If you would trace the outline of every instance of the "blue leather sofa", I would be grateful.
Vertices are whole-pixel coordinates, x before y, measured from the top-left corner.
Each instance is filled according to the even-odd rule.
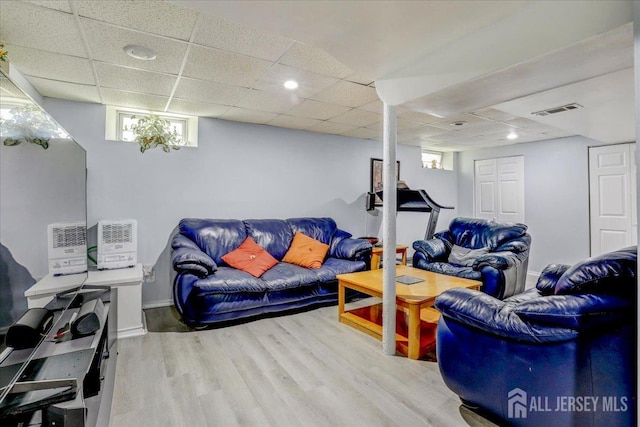
[[[522,292],[525,287],[531,238],[525,224],[459,217],[452,220],[447,230],[436,233],[432,239],[414,241],[413,267],[430,271],[484,282],[481,291],[497,298],[502,299]],[[465,259],[451,262],[452,249],[456,251],[469,251]]]
[[[184,219],[180,221],[178,232],[172,240],[172,264],[176,274],[174,281],[174,302],[184,322],[191,327],[195,327],[296,309],[322,303],[337,303],[337,275],[369,269],[372,245],[366,240],[352,238],[350,234],[337,228],[335,221],[330,218],[295,218],[286,220],[270,219],[236,220],[228,219]],[[310,269],[287,263],[280,262],[257,278],[245,272],[226,265],[221,257],[237,248],[249,236],[277,260],[281,261],[289,248],[296,231],[329,245],[329,250],[320,269]]]
[[[520,426],[632,426],[636,417],[637,307],[637,247],[631,247],[586,260],[571,267],[564,265],[550,265],[542,273],[535,288],[502,301],[480,292],[466,289],[448,290],[436,299],[435,306],[442,314],[437,329],[437,355],[440,371],[447,386],[467,404],[499,419],[499,423]]]

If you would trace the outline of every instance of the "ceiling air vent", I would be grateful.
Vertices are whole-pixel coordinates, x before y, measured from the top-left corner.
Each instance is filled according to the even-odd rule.
[[[538,116],[544,116],[558,113],[566,111],[574,110],[579,108],[583,108],[583,106],[579,104],[575,103],[570,103],[572,104],[569,104],[544,110],[539,111],[531,113],[532,114]]]

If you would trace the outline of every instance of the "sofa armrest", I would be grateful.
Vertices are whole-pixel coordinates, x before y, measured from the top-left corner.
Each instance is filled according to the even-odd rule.
[[[627,318],[635,320],[633,313],[633,304],[627,299],[613,296],[592,294],[584,294],[580,295],[552,295],[534,299],[520,303],[512,311],[526,321],[539,324],[580,330],[585,329],[590,330],[594,328],[618,323],[623,319]]]
[[[444,241],[438,238],[434,238],[429,240],[418,240],[413,243],[413,249],[417,252],[424,254],[427,261],[432,262],[439,258],[446,257],[450,250],[444,242]]]
[[[368,240],[351,238],[344,238],[337,243],[334,248],[331,255],[336,258],[351,260],[364,260],[368,257],[370,258],[372,249],[372,245]]]
[[[511,267],[518,265],[523,261],[523,257],[519,254],[505,251],[506,252],[494,252],[479,256],[473,263],[473,269],[478,271],[486,267],[491,267],[498,270],[505,270]]]
[[[456,288],[444,292],[435,299],[435,306],[443,315],[442,321],[453,320],[468,327],[479,330],[490,335],[502,337],[510,340],[530,342],[534,343],[567,341],[577,337],[577,331],[568,328],[554,327],[526,322],[511,310],[513,306],[482,292],[464,288]]]
[[[185,236],[177,234],[172,241],[172,264],[174,269],[178,272],[190,272],[199,277],[205,277],[217,270],[217,264],[192,241]]]

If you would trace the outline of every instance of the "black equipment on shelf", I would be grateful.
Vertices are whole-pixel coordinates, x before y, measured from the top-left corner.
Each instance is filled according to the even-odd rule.
[[[415,190],[399,188],[397,190],[397,212],[421,212],[430,213],[425,234],[425,240],[432,238],[435,232],[439,214],[441,209],[454,209],[454,207],[441,205],[433,200],[424,189]],[[367,197],[367,201],[372,200],[372,196],[376,195],[382,200],[384,200],[384,191],[380,191],[375,193],[368,193]],[[375,209],[372,203],[367,203],[367,210],[371,210]]]

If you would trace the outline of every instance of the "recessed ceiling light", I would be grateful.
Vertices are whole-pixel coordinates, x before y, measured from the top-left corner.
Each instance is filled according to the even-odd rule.
[[[468,123],[465,121],[455,121],[450,123],[451,126],[460,127],[465,125]]]
[[[516,139],[517,137],[518,139],[518,135],[514,132],[513,131],[511,132],[507,135],[507,139],[512,140]]]
[[[143,60],[153,60],[157,57],[156,52],[151,49],[142,46],[136,45],[126,45],[123,49],[128,55],[136,59]]]
[[[297,89],[299,85],[298,84],[295,80],[287,80],[284,84],[284,86],[286,89],[293,90]]]

